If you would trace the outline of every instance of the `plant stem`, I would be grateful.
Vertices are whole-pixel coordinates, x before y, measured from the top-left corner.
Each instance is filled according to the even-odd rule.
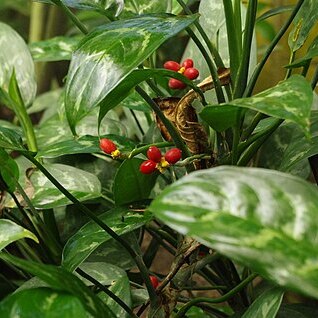
[[[130,317],[137,318],[138,318],[128,306],[125,302],[124,302],[115,294],[105,286],[98,281],[90,275],[88,274],[84,271],[79,268],[77,268],[76,271],[77,273],[92,283],[99,288],[107,295],[111,298],[119,305],[128,313]]]
[[[291,76],[292,72],[292,68],[288,68],[285,76],[285,80],[289,78]],[[294,61],[295,57],[295,52],[293,51],[291,51],[290,55],[289,64],[290,64]]]
[[[128,154],[128,159],[130,159],[137,155],[146,151],[147,151],[150,146],[156,146],[157,148],[161,148],[173,146],[174,144],[175,143],[167,142],[160,142],[156,143],[148,144],[147,145],[139,147],[131,151],[129,155]]]
[[[259,63],[255,69],[250,79],[247,87],[243,95],[245,97],[249,97],[252,93],[258,78],[264,66],[270,55],[278,43],[279,41],[285,33],[290,25],[294,19],[300,8],[305,0],[299,0],[293,11],[288,19],[277,34],[268,47],[264,55]]]
[[[158,304],[157,301],[157,296],[149,278],[149,274],[148,270],[144,264],[141,256],[135,252],[133,248],[120,236],[115,232],[106,224],[102,221],[89,209],[79,201],[61,185],[45,167],[32,156],[27,152],[21,153],[36,166],[56,187],[62,193],[82,212],[95,222],[97,224],[107,233],[119,243],[124,247],[134,260],[146,285],[149,294],[150,300],[151,305],[156,308]]]
[[[254,130],[257,126],[260,121],[266,117],[266,115],[262,113],[258,112],[254,117],[251,123],[242,134],[241,140],[245,140],[250,137]]]
[[[224,295],[218,298],[214,298],[200,297],[193,299],[184,305],[178,312],[175,316],[175,318],[179,318],[184,317],[186,313],[191,307],[203,302],[212,303],[220,303],[226,301],[230,298],[232,297],[257,277],[257,274],[253,274],[249,276],[234,288],[230,291]]]

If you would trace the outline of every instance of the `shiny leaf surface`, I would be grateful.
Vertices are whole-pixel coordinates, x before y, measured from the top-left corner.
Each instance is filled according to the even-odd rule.
[[[209,246],[216,249],[221,253],[245,265],[250,267],[263,276],[272,280],[281,285],[311,296],[318,297],[318,257],[318,241],[317,237],[318,223],[317,215],[318,199],[316,187],[296,177],[275,171],[257,168],[241,168],[228,166],[215,168],[193,173],[181,179],[163,191],[151,204],[150,211],[174,229],[184,234],[188,235]]]

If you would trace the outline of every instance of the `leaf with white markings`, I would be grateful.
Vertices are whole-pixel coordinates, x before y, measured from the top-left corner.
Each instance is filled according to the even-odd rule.
[[[37,238],[33,233],[26,229],[9,220],[4,219],[0,219],[0,250],[1,250],[11,243],[20,239],[25,238],[29,238],[37,242],[39,242]]]
[[[23,146],[22,140],[22,136],[15,130],[8,128],[0,126],[0,147],[7,148],[5,149],[20,150],[26,150]]]
[[[80,43],[78,48],[74,53],[71,62],[66,85],[65,104],[67,117],[71,128],[74,134],[77,122],[87,114],[91,109],[95,107],[127,76],[164,42],[169,38],[175,35],[187,27],[197,19],[197,15],[190,16],[169,17],[152,17],[148,16],[125,20],[112,22],[102,26],[96,29],[85,37]]]
[[[24,104],[28,106],[31,104],[35,97],[36,91],[36,86],[34,64],[30,53],[26,44],[20,35],[10,27],[10,26],[0,22],[0,45],[1,49],[0,54],[0,88],[7,92],[8,91],[9,83],[14,68],[15,70],[17,79]]]
[[[71,271],[75,270],[87,257],[103,243],[111,239],[111,237],[99,226],[95,222],[90,222],[85,225],[75,234],[69,239],[64,248],[62,266]],[[148,213],[144,214],[130,212],[123,208],[115,208],[99,216],[99,218],[115,231],[119,236],[132,231],[140,227],[151,220],[152,216]]]
[[[82,201],[93,199],[99,197],[101,194],[101,187],[100,182],[96,176],[83,170],[75,168],[71,166],[59,164],[47,164],[46,168],[53,176],[60,183],[74,196],[79,200]],[[72,203],[39,171],[35,171],[30,178],[30,180],[34,189],[34,195],[32,198],[32,202],[36,208],[40,208],[47,209],[60,206],[62,206]]]
[[[316,213],[318,206],[318,196],[316,187],[299,178],[276,171],[257,168],[219,167],[190,174],[165,189],[150,205],[150,211],[169,226],[183,234],[188,235],[209,246],[216,249],[221,253],[245,265],[250,267],[263,276],[273,280],[280,285],[314,297],[318,297],[318,218]]]

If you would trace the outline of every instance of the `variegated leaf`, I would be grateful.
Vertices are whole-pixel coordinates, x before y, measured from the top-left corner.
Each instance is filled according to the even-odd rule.
[[[272,170],[256,168],[229,167],[219,167],[193,173],[181,179],[165,189],[150,205],[150,211],[169,226],[183,234],[188,235],[213,248],[232,259],[252,268],[261,275],[274,281],[278,284],[305,294],[318,298],[318,217],[316,212],[318,208],[318,195],[316,187],[297,177]]]
[[[37,242],[39,242],[37,238],[33,233],[17,224],[9,220],[5,219],[0,219],[0,250],[1,250],[11,243],[24,238],[29,238]]]
[[[26,150],[23,146],[22,137],[17,131],[10,128],[5,128],[7,127],[0,126],[0,147],[7,148],[5,149],[20,150]]]
[[[0,48],[1,46],[0,55],[0,86],[4,91],[8,91],[10,79],[14,68],[15,69],[16,77],[19,84],[19,88],[25,105],[30,105],[34,100],[36,92],[36,86],[34,64],[28,48],[26,44],[20,35],[8,25],[0,22]]]
[[[77,122],[87,114],[90,110],[98,105],[114,88],[167,39],[175,35],[195,21],[198,15],[183,17],[157,17],[144,17],[112,22],[102,26],[96,29],[85,37],[80,43],[78,49],[74,52],[70,67],[66,85],[65,104],[67,117],[71,128],[74,134]]]

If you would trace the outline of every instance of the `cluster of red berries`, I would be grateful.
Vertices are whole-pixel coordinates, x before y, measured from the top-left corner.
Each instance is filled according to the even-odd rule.
[[[118,150],[116,145],[112,140],[105,138],[101,138],[100,141],[99,146],[100,144],[100,149],[107,154],[110,154],[114,159],[119,158],[121,154],[119,150]]]
[[[152,285],[155,290],[159,285],[159,282],[156,276],[150,275],[149,277]]]
[[[164,68],[170,70],[175,71],[182,74],[188,78],[188,79],[192,80],[196,79],[199,75],[199,71],[195,68],[193,66],[194,64],[192,59],[186,59],[181,65],[178,63],[174,61],[168,61],[164,63]],[[171,89],[182,89],[186,87],[186,84],[179,80],[174,78],[171,78],[168,84]]]
[[[174,164],[181,159],[182,151],[178,148],[173,148],[167,151],[164,156],[162,154],[159,148],[155,146],[150,146],[148,150],[147,149],[147,154],[148,160],[144,161],[140,166],[140,172],[144,174],[150,174],[154,172],[156,170],[160,170],[158,171],[162,172],[168,167],[173,164]]]

